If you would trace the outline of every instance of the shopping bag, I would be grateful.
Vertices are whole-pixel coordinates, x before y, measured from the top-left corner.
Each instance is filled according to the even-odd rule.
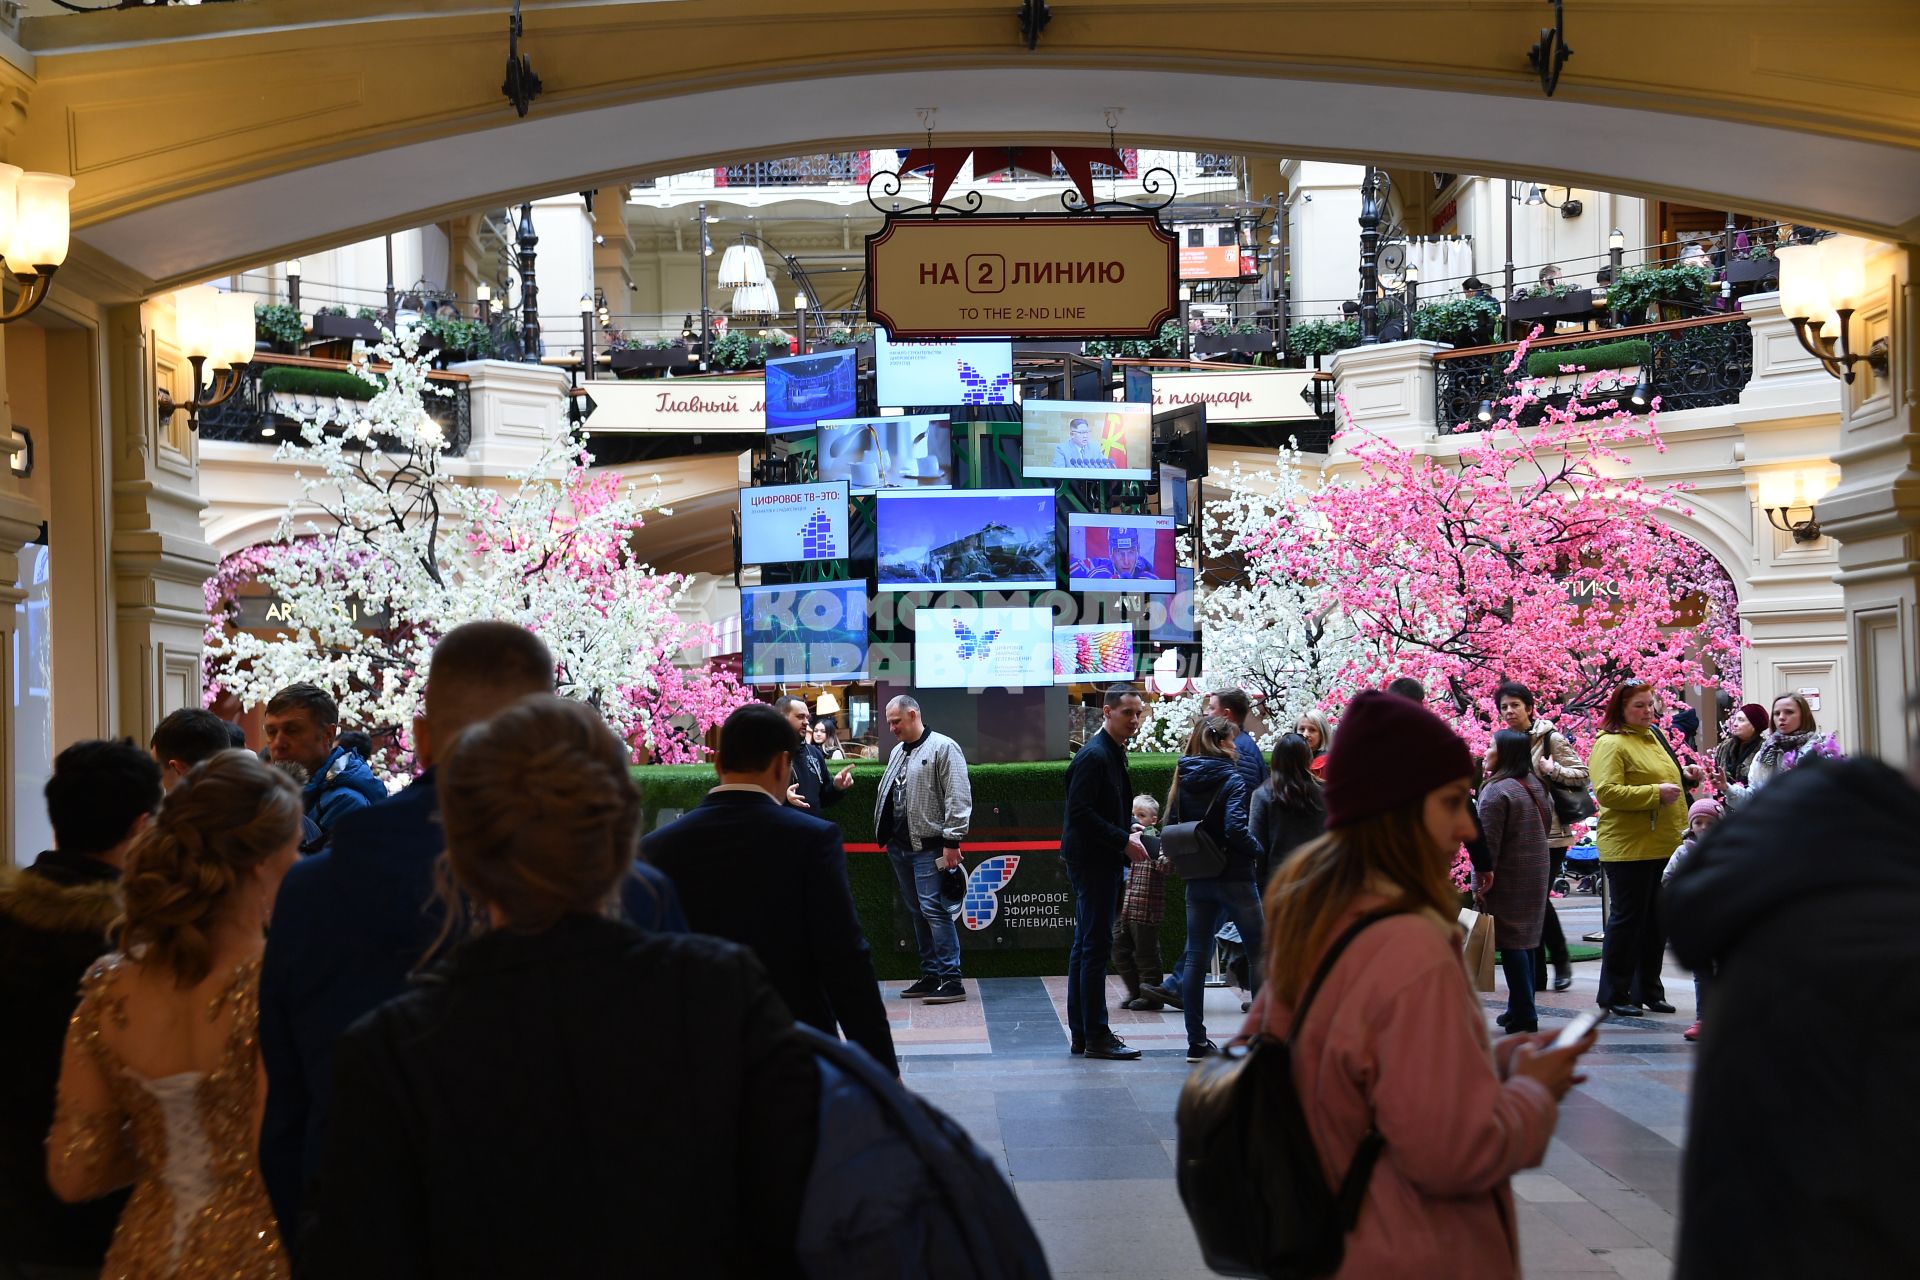
[[[1461,921],[1468,929],[1465,947],[1465,963],[1476,989],[1481,992],[1495,991],[1494,973],[1496,948],[1494,934],[1494,917],[1488,912],[1463,909]]]

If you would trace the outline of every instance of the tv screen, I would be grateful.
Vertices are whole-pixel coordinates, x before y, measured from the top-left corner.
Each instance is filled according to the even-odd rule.
[[[1149,614],[1151,625],[1149,635],[1151,641],[1166,644],[1190,644],[1199,641],[1195,614],[1194,569],[1184,567],[1175,569],[1177,588],[1173,595],[1151,601]]]
[[[743,678],[749,685],[830,683],[864,680],[868,675],[867,591],[865,581],[854,582],[741,588]]]
[[[1121,480],[1152,478],[1152,406],[1122,402],[1025,400],[1022,405],[1023,431],[1022,459],[1024,476],[1033,478]]]
[[[848,554],[848,488],[845,480],[815,484],[742,488],[739,492],[740,512],[741,564],[749,565],[844,559]]]
[[[990,587],[1006,589],[1049,589],[1057,585],[1055,495],[1049,490],[1014,489],[1010,490],[880,491],[875,502],[879,591],[907,591],[946,587]]]
[[[857,413],[855,351],[851,347],[830,352],[767,361],[765,366],[766,420],[768,433],[778,434],[806,429],[826,418],[848,418]]]
[[[870,493],[880,489],[944,488],[951,487],[953,463],[950,420],[942,415],[882,418],[825,420],[818,425],[817,452],[820,478],[850,483],[853,493]]]
[[[1159,499],[1161,515],[1173,517],[1176,530],[1189,527],[1189,494],[1187,476],[1184,468],[1163,463],[1159,467],[1160,478]]]
[[[1011,342],[891,343],[883,328],[876,331],[875,364],[878,403],[888,406],[949,406],[1004,405],[1013,403],[1012,386],[1013,359]]]
[[[1135,677],[1135,648],[1132,628],[1125,624],[1055,627],[1052,634],[1055,681],[1130,680]]]
[[[1173,516],[1105,516],[1070,513],[1068,517],[1068,586],[1070,590],[1168,593],[1175,592],[1175,529]]]
[[[1052,611],[1045,608],[991,607],[921,608],[914,613],[914,682],[918,687],[979,690],[999,688],[1018,689],[1053,685]]]

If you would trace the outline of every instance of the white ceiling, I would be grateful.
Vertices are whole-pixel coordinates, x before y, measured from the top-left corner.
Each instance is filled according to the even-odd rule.
[[[256,180],[86,227],[77,237],[157,282],[173,284],[276,259],[289,249],[353,240],[360,233],[519,197],[568,191],[586,184],[682,171],[710,158],[799,154],[830,145],[909,145],[921,136],[914,107],[939,107],[937,142],[971,140],[1104,140],[1103,106],[1122,106],[1123,144],[1388,161],[1450,171],[1556,180],[1631,194],[1664,194],[1702,204],[1870,230],[1920,226],[1920,159],[1900,148],[1714,120],[1551,100],[1189,73],[1035,67],[922,71],[779,83],[566,114],[541,111],[517,122],[503,101],[500,127]]]

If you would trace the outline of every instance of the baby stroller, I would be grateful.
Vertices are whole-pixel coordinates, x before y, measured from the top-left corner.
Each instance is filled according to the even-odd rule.
[[[1560,876],[1553,881],[1551,888],[1562,895],[1574,893],[1593,894],[1600,892],[1600,862],[1596,846],[1590,843],[1571,846],[1567,851]]]

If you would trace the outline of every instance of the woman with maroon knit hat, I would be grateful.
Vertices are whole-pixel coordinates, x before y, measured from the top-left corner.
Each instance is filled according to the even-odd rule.
[[[1749,786],[1749,771],[1754,758],[1759,754],[1770,726],[1768,708],[1756,703],[1740,705],[1728,719],[1722,739],[1714,751],[1714,764],[1721,790],[1732,796],[1744,791]]]
[[[1435,715],[1402,697],[1365,691],[1351,703],[1330,754],[1326,790],[1328,833],[1295,852],[1267,888],[1267,978],[1242,1035],[1263,1032],[1289,1042],[1300,1101],[1330,1184],[1338,1187],[1372,1132],[1379,1143],[1357,1216],[1348,1226],[1339,1278],[1456,1275],[1492,1280],[1518,1275],[1519,1255],[1509,1176],[1541,1163],[1554,1127],[1558,1101],[1577,1080],[1574,1066],[1593,1036],[1564,1051],[1548,1049],[1549,1032],[1489,1039],[1485,1015],[1462,962],[1457,896],[1447,875],[1451,860],[1473,829],[1467,806],[1472,761],[1464,743]],[[1295,1027],[1295,1008],[1314,990],[1307,1016]]]

